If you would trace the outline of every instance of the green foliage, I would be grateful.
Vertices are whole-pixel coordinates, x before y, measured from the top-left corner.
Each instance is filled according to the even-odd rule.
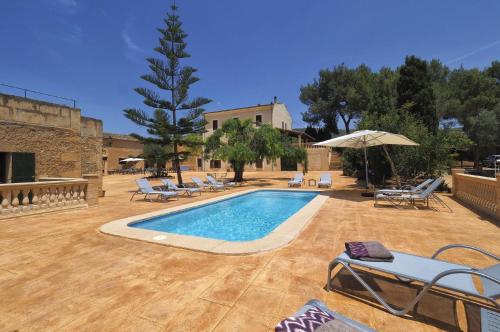
[[[300,99],[304,104],[308,106],[308,110],[302,114],[304,121],[312,125],[316,125],[323,126],[329,133],[338,134],[337,119],[340,119],[344,125],[347,134],[350,132],[352,122],[360,118],[361,114],[368,108],[371,100],[372,84],[373,76],[371,70],[365,65],[361,65],[356,68],[351,69],[342,64],[331,69],[324,69],[319,72],[319,79],[315,79],[312,83],[301,87]]]
[[[443,128],[434,133],[429,130],[426,126],[406,109],[402,108],[382,114],[372,114],[365,116],[359,124],[359,128],[384,131],[401,134],[417,142],[420,146],[388,146],[388,151],[395,165],[397,174],[406,180],[418,177],[431,177],[440,175],[448,170],[452,162],[452,152],[457,149],[467,149],[472,143],[462,131],[450,128]],[[368,156],[372,181],[379,184],[392,175],[389,164],[381,147],[368,148]],[[344,153],[346,172],[352,174],[357,171],[360,175],[363,168],[363,162],[362,151],[350,151]]]
[[[171,11],[164,20],[166,27],[158,29],[160,33],[159,46],[154,49],[161,57],[146,59],[149,64],[150,74],[146,74],[140,77],[168,95],[165,99],[156,89],[142,88],[136,88],[135,91],[144,98],[143,103],[154,110],[152,115],[140,109],[124,109],[125,116],[136,124],[145,127],[149,136],[133,135],[145,143],[153,143],[162,147],[172,146],[171,158],[174,162],[174,167],[177,171],[178,182],[182,184],[182,176],[178,161],[187,157],[191,151],[199,149],[203,143],[200,139],[193,139],[193,134],[200,136],[204,129],[203,106],[211,101],[205,98],[188,98],[189,87],[200,79],[193,74],[198,70],[190,66],[181,66],[180,60],[191,57],[185,50],[187,45],[183,40],[188,36],[182,29],[182,25],[176,12],[178,7],[172,4]],[[181,152],[179,147],[183,147]]]
[[[436,113],[436,109],[434,93],[431,83],[431,75],[430,75],[427,62],[414,56],[407,56],[404,65],[399,68],[399,76],[397,84],[397,91],[398,95],[397,102],[397,107],[405,107],[409,113],[420,119],[425,126],[433,133],[437,131],[439,122]]]
[[[293,153],[297,153],[295,146],[292,151],[292,147],[283,143],[283,139],[280,131],[268,124],[264,124],[257,127],[253,125],[251,120],[230,119],[224,122],[221,128],[217,129],[205,142],[205,158],[220,159],[229,162],[235,173],[234,181],[239,182],[243,181],[243,174],[245,165],[252,164],[258,160],[266,160],[274,164],[277,158],[287,154]]]
[[[156,169],[155,177],[160,177],[161,173],[161,169],[165,166],[166,162],[172,159],[172,153],[170,145],[164,146],[159,145],[161,144],[151,143],[144,144],[142,156],[150,163],[154,164]]]
[[[322,141],[327,140],[331,138],[331,135],[326,129],[322,128],[316,128],[311,126],[307,126],[305,133],[309,135],[315,139],[315,141],[319,142]]]

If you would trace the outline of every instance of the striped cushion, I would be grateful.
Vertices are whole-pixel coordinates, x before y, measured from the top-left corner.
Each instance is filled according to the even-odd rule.
[[[278,332],[311,332],[313,331],[325,323],[334,320],[334,318],[331,314],[326,312],[315,306],[314,306],[303,314],[297,317],[290,317],[282,321],[276,326],[275,331]]]

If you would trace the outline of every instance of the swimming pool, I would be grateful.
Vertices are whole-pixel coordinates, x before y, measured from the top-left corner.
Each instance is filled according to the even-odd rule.
[[[258,190],[252,192],[181,211],[158,216],[142,221],[127,225],[130,227],[139,228],[163,232],[237,242],[256,240],[266,236],[281,224],[301,209],[317,196],[320,192],[308,191],[280,190]]]
[[[286,245],[295,238],[329,198],[329,193],[318,189],[288,189],[274,188],[272,189],[250,189],[232,192],[225,195],[190,201],[186,199],[186,204],[168,207],[164,209],[111,221],[101,226],[99,230],[106,234],[168,246],[225,255],[243,255],[272,250]]]

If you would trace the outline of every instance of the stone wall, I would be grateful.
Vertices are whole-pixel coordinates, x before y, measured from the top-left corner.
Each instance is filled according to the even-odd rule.
[[[81,116],[81,110],[74,108],[16,96],[0,94],[0,152],[29,152],[35,154],[35,176],[36,180],[43,177],[66,177],[81,178],[83,174],[102,174],[102,121]]]
[[[106,157],[105,168],[105,174],[109,171],[119,169],[123,166],[119,162],[120,159],[124,159],[130,157],[137,157],[143,153],[143,143],[130,136],[117,134],[105,133],[103,136],[103,150]],[[144,162],[138,162],[133,165],[134,168],[144,168]]]

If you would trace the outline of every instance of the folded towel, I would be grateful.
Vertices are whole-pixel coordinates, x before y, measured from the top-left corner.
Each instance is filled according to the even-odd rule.
[[[367,261],[374,261],[393,262],[394,258],[390,251],[385,248],[381,243],[374,241],[369,241],[365,242],[345,242],[346,252],[350,258],[362,260]]]
[[[275,328],[275,332],[312,332],[325,323],[334,320],[334,317],[330,313],[326,312],[319,308],[315,306],[308,310],[303,314],[299,316],[295,317],[290,317],[280,322]]]

